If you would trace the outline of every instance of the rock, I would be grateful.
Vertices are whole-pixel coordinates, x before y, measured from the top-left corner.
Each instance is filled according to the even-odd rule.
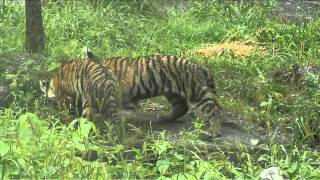
[[[282,175],[281,169],[278,167],[271,167],[269,168],[264,170],[260,173],[259,178],[259,179],[264,180],[284,180],[283,176]]]

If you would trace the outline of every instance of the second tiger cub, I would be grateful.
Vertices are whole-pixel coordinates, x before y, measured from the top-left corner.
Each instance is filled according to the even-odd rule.
[[[99,63],[92,60],[86,60],[71,60],[60,66],[60,68],[49,81],[42,81],[41,88],[47,97],[55,99],[58,105],[58,109],[61,111],[67,109],[70,114],[74,116],[78,116],[80,115],[92,119],[96,114],[101,112],[105,118],[109,118],[113,120],[117,117],[118,101],[118,92],[119,86],[118,81],[114,74]]]

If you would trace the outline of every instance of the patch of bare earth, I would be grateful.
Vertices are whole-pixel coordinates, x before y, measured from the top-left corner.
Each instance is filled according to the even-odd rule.
[[[237,41],[233,41],[235,42],[227,42],[220,44],[210,44],[205,46],[207,47],[202,47],[194,50],[195,54],[197,54],[206,57],[206,58],[218,56],[223,54],[226,52],[230,52],[236,56],[241,57],[247,57],[255,53],[262,55],[265,53],[266,49],[261,46],[263,44],[257,42],[251,41],[243,42]]]

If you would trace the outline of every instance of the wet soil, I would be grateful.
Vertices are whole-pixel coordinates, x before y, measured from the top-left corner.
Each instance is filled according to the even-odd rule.
[[[247,148],[263,150],[265,146],[265,144],[269,142],[271,138],[271,136],[266,129],[256,124],[249,120],[242,118],[238,115],[230,112],[223,112],[220,118],[222,122],[221,132],[221,136],[215,138],[209,137],[204,134],[199,136],[198,142],[192,144],[190,148],[194,148],[201,149],[212,152],[216,150],[226,152],[237,149],[239,145],[248,147]],[[145,118],[138,122],[131,115],[131,119],[127,119],[127,123],[129,123],[134,126],[142,128],[139,142],[134,139],[128,141],[135,142],[133,146],[139,146],[146,139],[152,135],[153,136],[159,137],[162,132],[165,131],[166,137],[173,143],[179,145],[185,141],[183,132],[189,132],[195,130],[193,122],[196,120],[190,113],[181,118],[174,122],[158,122],[154,121],[155,117],[155,113],[151,112],[146,114],[145,115],[143,111],[139,116],[143,113]],[[289,138],[285,139],[280,136],[281,135],[276,135],[275,141],[280,144],[289,145]],[[129,137],[134,137],[134,135],[126,135]],[[206,130],[205,128],[202,129]]]

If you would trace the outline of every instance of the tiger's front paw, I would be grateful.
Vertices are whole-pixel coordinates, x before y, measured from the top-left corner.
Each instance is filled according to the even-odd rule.
[[[81,116],[90,120],[93,120],[94,118],[95,112],[92,108],[86,107],[88,108],[84,108],[82,112],[82,115]]]
[[[215,120],[217,121],[210,122],[210,126],[208,130],[209,136],[214,139],[217,138],[221,137],[222,133],[221,128],[222,130],[221,123],[219,120]]]

